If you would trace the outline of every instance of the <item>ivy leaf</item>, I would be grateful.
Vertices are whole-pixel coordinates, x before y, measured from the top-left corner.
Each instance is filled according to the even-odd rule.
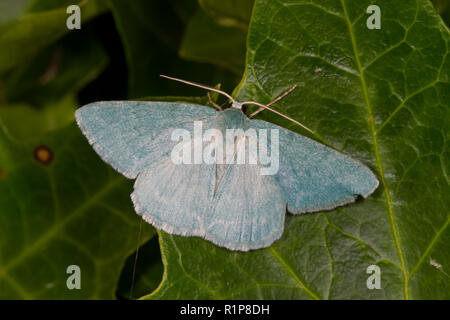
[[[208,62],[223,66],[230,69],[237,74],[241,75],[244,69],[246,45],[246,32],[236,27],[224,27],[219,25],[199,8],[196,13],[191,19],[188,24],[185,33],[180,49],[180,56],[184,59],[201,62]]]
[[[44,106],[59,100],[70,93],[74,93],[78,91],[98,76],[104,69],[108,62],[108,56],[96,39],[91,35],[92,31],[84,27],[80,31],[67,35],[41,52],[28,62],[22,64],[10,72],[2,79],[4,83],[5,99],[8,104],[20,102],[27,102],[37,106]]]
[[[161,11],[149,10],[153,5],[143,0],[127,1],[109,0],[110,5],[126,54],[129,73],[129,98],[135,99],[147,96],[164,95],[191,95],[198,96],[205,91],[171,81],[159,78],[159,74],[166,74],[201,83],[222,83],[226,89],[234,87],[239,79],[222,68],[207,64],[182,61],[178,56],[179,43],[181,39],[180,29],[184,28],[184,23],[188,9],[184,10],[185,3],[181,6],[183,13],[178,13],[181,7],[172,8],[167,4],[161,5]],[[156,20],[164,16],[171,26],[162,34],[161,28],[155,28],[154,24],[149,22],[154,15]],[[169,47],[165,45],[170,37],[173,44]]]
[[[42,108],[38,109],[27,104],[14,104],[0,107],[0,119],[2,119],[4,123],[4,127],[7,129],[10,136],[18,140],[34,140],[36,136],[40,136],[49,131],[65,127],[74,121],[74,114],[77,103],[73,94],[70,94],[54,103],[50,103]]]
[[[42,4],[37,3],[35,9],[37,12],[29,12],[20,18],[0,26],[0,62],[0,73],[7,71],[31,58],[44,48],[69,32],[66,26],[66,20],[69,16],[66,12],[66,7],[59,7],[53,10],[42,11]],[[84,0],[71,3],[79,5],[82,13],[82,22],[85,22],[97,15],[105,11],[105,5],[101,1],[95,0]],[[53,9],[56,2],[51,1]]]
[[[115,291],[122,267],[127,257],[136,249],[140,219],[134,212],[129,196],[133,184],[115,172],[96,155],[76,126],[72,125],[27,143],[14,142],[0,129],[0,299],[110,299],[115,297]],[[81,290],[69,290],[66,284],[69,275],[66,271],[72,264],[81,268]],[[154,233],[154,229],[143,222],[140,240],[144,244]]]
[[[158,299],[237,298],[298,299],[450,299],[450,252],[447,247],[450,240],[449,155],[449,120],[450,86],[449,31],[428,0],[376,1],[382,12],[382,29],[368,30],[366,9],[372,1],[350,0],[330,1],[308,0],[257,0],[250,23],[247,52],[246,73],[235,93],[238,100],[253,100],[265,104],[296,83],[298,88],[274,107],[310,127],[315,133],[313,137],[365,163],[375,172],[382,184],[371,197],[331,211],[297,216],[288,213],[283,237],[269,248],[244,253],[225,250],[201,239],[174,236],[159,232],[165,271],[164,280],[157,290],[145,298]],[[367,267],[377,265],[381,273],[381,289],[369,289]],[[260,117],[302,133],[302,129],[265,111]]]
[[[67,35],[41,52],[29,62],[22,65],[9,73],[7,77],[3,77],[4,83],[4,103],[0,102],[0,117],[11,136],[19,140],[32,139],[48,131],[64,127],[74,121],[74,113],[78,104],[76,94],[103,71],[108,61],[108,57],[102,47],[97,43],[92,35],[87,32],[90,28],[84,28],[78,32]]]

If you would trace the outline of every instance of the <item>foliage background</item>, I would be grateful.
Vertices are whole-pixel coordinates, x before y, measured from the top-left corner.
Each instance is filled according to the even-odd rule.
[[[437,13],[428,0],[372,1],[382,8],[382,31],[368,31],[365,27],[365,10],[371,1],[342,0],[282,1],[257,0],[254,9],[252,0],[125,1],[113,0],[24,0],[0,2],[0,268],[0,299],[129,299],[136,247],[140,245],[132,298],[172,299],[176,298],[375,299],[449,299],[450,291],[448,153],[450,93],[449,31],[442,21],[450,21],[450,3],[445,0],[433,0]],[[285,236],[271,248],[245,253],[233,253],[199,239],[170,236],[139,222],[129,199],[133,184],[109,168],[91,149],[74,123],[74,109],[92,101],[134,99],[207,102],[203,91],[161,79],[159,73],[220,87],[240,98],[266,102],[296,82],[300,88],[276,107],[314,129],[314,138],[367,163],[383,183],[371,198],[331,212],[287,217]],[[82,29],[69,31],[66,27],[66,7],[76,2],[82,9]],[[382,290],[367,290],[365,269],[373,263],[382,268]],[[74,263],[82,269],[82,290],[68,290],[66,268]],[[54,155],[48,165],[37,160],[33,152],[42,145]],[[270,115],[261,117],[305,134],[288,123]]]

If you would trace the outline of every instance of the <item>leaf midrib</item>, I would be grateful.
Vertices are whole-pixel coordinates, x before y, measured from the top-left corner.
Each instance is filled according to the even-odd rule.
[[[76,209],[71,212],[73,213],[66,216],[68,217],[56,224],[31,245],[24,250],[7,264],[4,268],[1,268],[0,279],[5,277],[6,273],[31,254],[36,251],[36,249],[46,243],[51,239],[65,226],[92,205],[97,202],[98,199],[100,199],[120,182],[124,179],[121,175],[120,177],[110,181],[105,187],[101,189],[87,201],[82,205]]]
[[[348,28],[355,58],[358,70],[365,101],[368,112],[369,118],[368,120],[370,128],[374,146],[375,157],[384,191],[388,211],[389,223],[390,223],[396,248],[400,263],[403,279],[403,284],[404,297],[407,301],[409,298],[407,270],[400,242],[397,228],[393,211],[392,203],[389,194],[389,190],[384,178],[384,172],[380,155],[372,109],[368,93],[368,90],[364,75],[364,71],[361,64],[351,21],[350,21],[345,3],[345,0],[341,0],[341,4],[343,8],[345,18]]]

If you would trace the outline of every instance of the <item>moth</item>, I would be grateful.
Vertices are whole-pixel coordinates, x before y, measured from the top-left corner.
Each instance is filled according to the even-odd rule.
[[[226,93],[218,89],[175,78],[164,76],[169,79],[179,81],[225,95],[231,102],[231,107],[224,110],[212,101],[217,109],[197,104],[145,101],[113,101],[97,102],[86,105],[76,111],[76,120],[81,130],[100,157],[128,179],[136,179],[131,197],[135,210],[143,219],[157,228],[171,234],[201,237],[227,249],[243,251],[267,247],[282,236],[286,210],[293,214],[330,210],[354,201],[358,195],[368,197],[380,184],[374,174],[362,163],[311,139],[266,121],[251,118],[262,110],[269,110],[296,123],[309,130],[300,123],[270,107],[293,90],[295,86],[267,105],[256,102],[238,102]],[[278,166],[267,174],[262,171],[266,167],[258,156],[275,152]],[[230,129],[239,132],[221,151],[224,144],[217,141],[226,136]],[[241,109],[246,105],[255,105],[260,108],[248,117]],[[199,126],[210,133],[209,139],[194,137]],[[187,133],[192,133],[193,139],[179,140]],[[256,136],[248,134],[251,130],[257,132]]]

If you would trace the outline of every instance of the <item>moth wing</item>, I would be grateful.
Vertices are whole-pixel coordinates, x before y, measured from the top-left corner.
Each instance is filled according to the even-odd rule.
[[[365,197],[369,196],[377,187],[379,183],[374,174],[362,163],[313,140],[268,122],[260,120],[251,120],[251,127],[262,129],[276,129],[279,133],[279,169],[276,178],[283,191],[288,207],[288,211],[295,214],[325,210],[329,210],[347,203],[353,202],[358,195]]]
[[[214,240],[231,249],[244,251],[267,247],[280,238],[283,232],[286,209],[286,203],[281,190],[273,176],[261,175],[259,165],[245,164],[235,164],[228,166],[223,178],[223,183],[220,184],[213,203],[213,217],[207,231],[216,236]]]
[[[281,237],[283,231],[286,206],[280,189],[273,176],[260,176],[260,167],[256,164],[230,164],[226,165],[206,164],[181,164],[175,165],[170,158],[156,164],[139,175],[136,181],[132,197],[136,211],[148,222],[168,233],[189,236],[198,236],[210,241],[217,245],[233,250],[245,251],[269,246],[273,242]]]
[[[161,102],[127,101],[109,101],[88,104],[77,110],[75,114],[78,125],[95,150],[102,158],[106,162],[118,171],[127,177],[133,179],[151,163],[167,155],[175,144],[171,139],[170,133],[174,128],[187,129],[192,127],[194,120],[213,117],[217,114],[215,110],[204,106],[189,104]]]

